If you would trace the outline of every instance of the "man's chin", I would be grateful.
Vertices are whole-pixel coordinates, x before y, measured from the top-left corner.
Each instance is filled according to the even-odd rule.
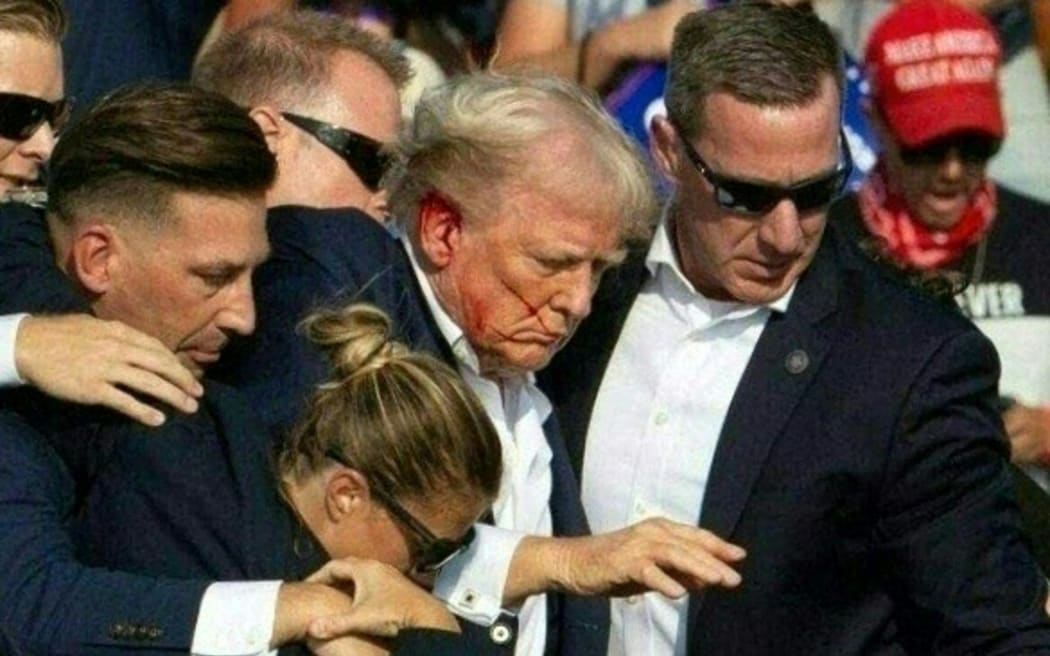
[[[487,376],[494,377],[506,377],[512,375],[520,375],[538,371],[548,364],[563,342],[559,342],[555,345],[549,345],[530,344],[525,346],[502,350],[486,358],[481,358],[482,373]]]

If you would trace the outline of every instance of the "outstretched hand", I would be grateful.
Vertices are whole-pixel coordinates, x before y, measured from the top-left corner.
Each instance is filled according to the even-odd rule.
[[[505,591],[505,602],[517,601],[526,596],[553,589],[580,595],[626,596],[655,590],[671,598],[682,597],[690,591],[711,586],[732,587],[738,586],[742,578],[732,566],[746,556],[745,550],[718,537],[710,531],[655,517],[614,532],[579,538],[549,538],[527,537],[519,544]]]
[[[163,412],[136,398],[129,391],[140,392],[182,412],[195,413],[203,389],[191,372],[181,364],[173,352],[159,341],[119,322],[101,320],[88,315],[67,315],[63,316],[27,316],[19,324],[15,350],[17,371],[26,381],[51,396],[83,404],[106,406],[147,425],[156,426],[165,421]]]

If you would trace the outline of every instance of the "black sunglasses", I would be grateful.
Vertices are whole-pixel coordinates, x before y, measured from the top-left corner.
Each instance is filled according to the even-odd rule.
[[[978,133],[956,133],[914,148],[900,148],[899,153],[902,161],[909,165],[921,165],[940,164],[944,161],[953,150],[966,165],[983,165],[997,153],[1001,144],[1000,140],[989,135]]]
[[[291,123],[308,133],[343,159],[354,173],[359,177],[364,185],[373,191],[377,190],[380,182],[391,161],[391,157],[383,151],[383,144],[357,132],[293,113],[283,112],[282,116]]]
[[[57,135],[68,121],[72,107],[72,99],[65,98],[52,102],[28,95],[13,93],[0,93],[0,136],[10,140],[23,141],[30,138],[40,127],[46,121]]]
[[[716,202],[720,207],[742,214],[765,214],[785,198],[791,200],[800,213],[827,206],[842,193],[853,167],[852,156],[845,135],[840,131],[843,156],[841,164],[833,171],[819,178],[787,187],[776,185],[768,185],[740,180],[715,173],[685,137],[685,133],[677,120],[669,118],[690,161],[699,172],[714,188]]]
[[[475,530],[473,524],[459,540],[448,540],[436,536],[388,493],[370,480],[369,487],[372,494],[401,522],[413,533],[418,543],[418,548],[414,551],[412,569],[418,573],[431,573],[439,570],[455,557],[467,549],[474,540]],[[330,449],[325,452],[327,457],[351,469],[358,469],[352,465],[338,452]]]

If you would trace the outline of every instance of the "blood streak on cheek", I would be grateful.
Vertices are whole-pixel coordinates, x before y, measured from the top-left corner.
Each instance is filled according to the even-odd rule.
[[[485,329],[485,325],[486,307],[484,302],[480,299],[476,299],[471,302],[471,316],[468,320],[471,322],[473,331],[477,334],[482,334]]]
[[[526,308],[529,316],[534,317],[540,324],[544,331],[551,332],[544,322],[539,313],[539,308],[535,307],[531,304],[516,290],[503,280],[500,278],[500,284],[519,300]]]

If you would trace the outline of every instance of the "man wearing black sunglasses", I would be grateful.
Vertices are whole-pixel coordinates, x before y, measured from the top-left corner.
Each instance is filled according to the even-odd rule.
[[[331,209],[354,207],[382,222],[386,216],[385,195],[379,184],[390,163],[387,148],[396,135],[401,113],[399,90],[411,76],[406,60],[389,44],[345,21],[311,12],[272,15],[243,30],[223,36],[204,53],[194,69],[193,80],[197,85],[222,94],[248,108],[252,117],[259,124],[279,162],[278,179],[266,198],[269,206],[300,206]]]
[[[850,168],[848,147],[840,132],[841,56],[833,35],[812,13],[761,3],[738,3],[685,17],[676,30],[669,66],[667,117],[652,124],[655,162],[675,187],[654,240],[597,290],[592,314],[543,375],[582,473],[584,504],[595,531],[609,530],[651,512],[694,523],[747,550],[736,589],[713,588],[679,602],[648,596],[614,603],[610,654],[713,654],[1010,653],[1050,643],[1050,625],[1042,608],[1047,586],[1018,531],[995,413],[996,356],[987,340],[958,316],[884,275],[827,221],[828,207],[841,190]]]
[[[997,79],[1002,55],[993,27],[978,13],[940,2],[917,2],[890,13],[876,28],[866,54],[873,94],[868,112],[882,145],[881,159],[863,186],[832,209],[832,220],[841,223],[864,247],[893,268],[904,270],[929,290],[956,298],[958,307],[996,343],[1004,369],[999,389],[1006,396],[1003,418],[1011,443],[1011,460],[1026,467],[1045,488],[1050,484],[1050,387],[1050,359],[1044,356],[1050,308],[1050,292],[1044,259],[1050,247],[1050,206],[991,181],[985,171],[1006,133]],[[968,34],[981,50],[947,53],[940,61],[971,70],[977,75],[902,86],[897,80],[911,80],[936,61],[930,56],[901,61],[890,57],[897,43],[957,31]]]

